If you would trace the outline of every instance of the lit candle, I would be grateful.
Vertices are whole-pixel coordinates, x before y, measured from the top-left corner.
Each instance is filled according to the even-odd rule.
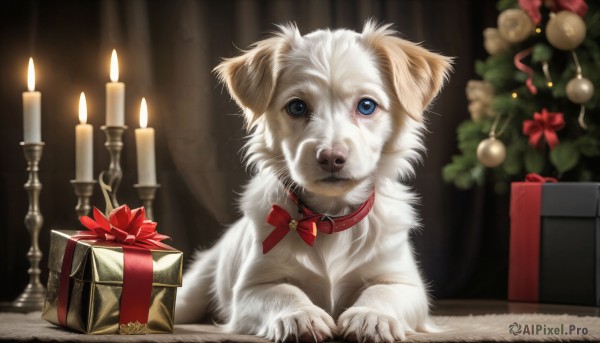
[[[92,125],[86,123],[87,119],[87,108],[86,99],[83,91],[80,96],[79,105],[79,118],[80,124],[76,125],[76,181],[93,181],[93,129]]]
[[[106,126],[124,126],[124,112],[125,90],[125,84],[121,82],[118,82],[119,76],[118,60],[116,50],[113,49],[111,58],[110,75],[111,82],[106,83]]]
[[[23,104],[24,143],[32,143],[41,142],[41,93],[33,90],[35,90],[35,72],[33,60],[32,58],[29,59],[28,74],[28,91],[22,93]]]
[[[142,98],[140,110],[140,128],[135,130],[138,174],[138,184],[143,185],[156,185],[155,149],[154,144],[154,128],[147,127],[148,115],[147,105],[145,98]]]

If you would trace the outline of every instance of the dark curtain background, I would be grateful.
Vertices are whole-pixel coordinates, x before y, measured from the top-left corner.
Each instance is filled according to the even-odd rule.
[[[138,125],[139,104],[142,96],[147,98],[149,109],[149,125],[156,129],[158,181],[162,184],[154,204],[159,231],[172,237],[172,245],[188,255],[195,249],[208,246],[218,238],[225,227],[239,217],[236,199],[248,177],[238,152],[245,138],[238,109],[210,72],[222,57],[230,57],[275,29],[274,24],[295,21],[303,34],[323,27],[361,29],[365,19],[373,18],[384,23],[392,23],[407,38],[443,54],[456,57],[454,74],[428,116],[427,156],[412,184],[422,198],[420,209],[425,229],[413,235],[418,260],[434,297],[506,297],[508,234],[507,197],[496,197],[485,187],[469,191],[459,191],[441,180],[441,168],[456,151],[455,129],[468,115],[464,89],[468,79],[474,78],[474,60],[484,57],[482,29],[496,25],[495,1],[441,0],[316,0],[126,1],[106,0],[84,1],[51,0],[47,1],[3,1],[0,5],[0,243],[0,300],[9,301],[15,298],[27,283],[28,262],[25,256],[29,245],[29,236],[23,224],[28,202],[23,186],[26,178],[24,157],[19,143],[22,139],[22,115],[21,92],[26,89],[26,70],[28,58],[33,55],[36,66],[37,90],[42,91],[42,137],[46,144],[41,165],[41,208],[45,221],[40,240],[43,251],[47,255],[50,229],[79,229],[74,209],[76,199],[69,181],[74,178],[74,133],[79,93],[85,91],[88,101],[88,122],[94,125],[94,167],[96,175],[108,166],[109,156],[103,145],[106,138],[99,129],[105,122],[105,83],[109,81],[110,52],[115,47],[119,53],[120,80],[126,83],[126,119],[125,146],[121,160],[124,176],[119,194],[120,202],[138,207],[140,202],[132,185],[137,182],[134,130]],[[96,188],[92,202],[104,208],[100,191]],[[42,262],[44,284],[48,273],[46,256]]]

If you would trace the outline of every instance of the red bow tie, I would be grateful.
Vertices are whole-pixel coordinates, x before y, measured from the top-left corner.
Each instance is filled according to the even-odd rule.
[[[328,234],[345,230],[353,226],[362,220],[369,213],[373,206],[375,195],[374,190],[367,200],[354,212],[344,216],[336,217],[332,217],[314,212],[302,204],[296,195],[292,193],[289,195],[298,206],[299,211],[304,217],[298,220],[292,218],[288,212],[279,206],[273,205],[271,210],[267,218],[267,222],[276,228],[268,236],[263,242],[263,254],[265,254],[273,248],[278,242],[282,240],[289,231],[295,231],[308,245],[312,246],[316,238],[318,231]]]

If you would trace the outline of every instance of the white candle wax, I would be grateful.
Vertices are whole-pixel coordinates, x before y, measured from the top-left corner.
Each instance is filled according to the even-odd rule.
[[[119,77],[119,73],[117,55],[115,50],[113,50],[111,60],[110,77],[112,81],[106,84],[106,126],[123,126],[124,124],[125,87],[124,83],[118,81]]]
[[[135,130],[138,176],[138,184],[143,185],[156,185],[155,149],[154,136],[154,128],[146,128],[147,122],[147,108],[145,100],[143,98],[140,111],[140,125],[141,127]]]
[[[89,124],[78,124],[76,127],[76,181],[93,181],[93,127]]]
[[[125,84],[121,82],[110,82],[106,84],[106,126],[124,126],[124,115],[125,93]]]
[[[93,181],[93,128],[91,124],[86,124],[87,118],[87,109],[84,92],[82,92],[80,97],[79,110],[79,117],[80,123],[76,127],[76,181]]]
[[[24,136],[24,143],[34,143],[41,142],[41,93],[36,91],[29,91],[27,92],[23,92],[22,96],[23,100],[23,114]]]
[[[23,105],[23,119],[24,141],[26,143],[36,143],[41,142],[41,93],[33,90],[35,89],[35,74],[33,61],[30,57],[28,69],[28,91],[22,93]]]
[[[155,185],[156,183],[155,161],[154,140],[154,128],[139,128],[135,130],[137,154],[138,180],[138,184],[143,185]]]

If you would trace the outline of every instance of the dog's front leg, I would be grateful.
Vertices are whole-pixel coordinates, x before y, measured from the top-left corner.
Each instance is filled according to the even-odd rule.
[[[235,332],[258,335],[277,342],[288,341],[319,342],[331,337],[336,325],[331,316],[322,309],[312,303],[306,294],[296,286],[286,283],[262,284],[243,287],[236,292],[232,316],[230,324]]]
[[[360,295],[355,303],[339,316],[338,323],[338,330],[343,337],[351,341],[366,342],[392,342],[405,339],[407,333],[423,330],[426,324],[428,309],[427,298],[422,286],[414,285],[385,283],[387,284],[374,284],[367,287]]]

